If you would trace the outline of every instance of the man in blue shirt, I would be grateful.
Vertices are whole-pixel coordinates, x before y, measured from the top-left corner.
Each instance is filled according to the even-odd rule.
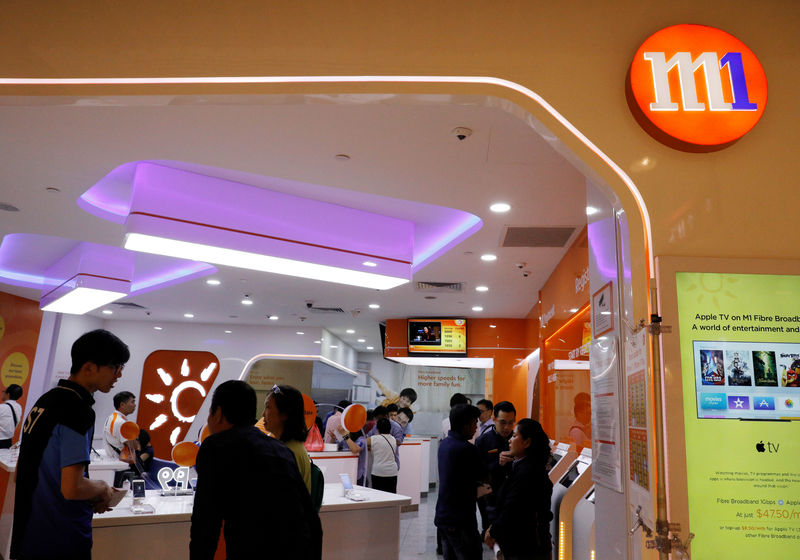
[[[447,436],[440,445],[438,452],[438,460],[440,487],[436,507],[434,523],[441,533],[443,553],[445,560],[480,560],[482,556],[482,544],[478,531],[475,511],[478,488],[485,480],[487,474],[486,467],[474,445],[469,442],[477,428],[479,410],[474,406],[467,404],[459,404],[452,408],[449,415],[450,429]]]
[[[489,475],[489,480],[493,493],[478,499],[478,505],[482,523],[482,531],[485,532],[489,525],[488,510],[494,508],[494,501],[498,491],[511,471],[513,458],[509,452],[509,443],[516,421],[516,409],[510,401],[501,401],[493,407],[494,423],[476,440],[475,444],[487,468]]]
[[[76,340],[71,349],[72,364],[69,378],[58,382],[57,386],[40,397],[31,409],[23,427],[20,453],[16,471],[16,487],[11,557],[20,560],[40,560],[56,558],[67,560],[87,560],[91,559],[93,512],[101,513],[110,509],[109,505],[119,492],[103,481],[88,479],[88,468],[95,421],[93,392],[110,392],[130,356],[128,348],[118,337],[105,330],[95,330],[85,334]]]

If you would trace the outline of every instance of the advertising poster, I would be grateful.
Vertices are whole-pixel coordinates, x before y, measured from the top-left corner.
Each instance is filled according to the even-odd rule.
[[[678,272],[676,278],[684,404],[690,530],[697,535],[692,543],[692,557],[714,559],[761,557],[773,560],[797,559],[800,548],[800,431],[798,407],[800,392],[796,371],[800,365],[800,280],[799,276]]]
[[[623,486],[621,463],[621,429],[619,421],[619,411],[620,401],[618,393],[620,368],[618,346],[616,337],[593,340],[590,352],[590,360],[592,364],[591,378],[592,425],[593,429],[592,442],[592,477],[595,482],[618,492],[622,492]]]

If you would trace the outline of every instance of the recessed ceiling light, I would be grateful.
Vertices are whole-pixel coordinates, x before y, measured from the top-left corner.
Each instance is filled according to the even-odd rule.
[[[224,333],[229,334],[233,333],[232,332],[231,330],[225,330]]]
[[[361,264],[364,266],[369,267],[376,267],[378,266],[377,263],[370,261],[365,261]]]
[[[157,331],[163,330],[163,328],[159,326],[153,326],[154,330],[159,330]]]
[[[368,350],[372,350],[375,348],[372,346],[367,346],[366,349]]]
[[[600,211],[598,208],[591,206],[587,206],[586,209],[586,215],[589,216],[596,214]]]
[[[496,325],[492,324],[491,325],[490,323],[489,328],[496,328]]]
[[[296,334],[299,335],[304,335],[304,332],[300,331],[297,331]]]
[[[365,339],[361,338],[362,339],[358,339],[357,342],[362,343],[366,342],[365,341]]]
[[[497,256],[493,254],[484,254],[479,258],[484,261],[489,262],[497,260]]]
[[[312,342],[315,344],[321,344],[321,340],[316,340]]]
[[[221,281],[217,279],[209,279],[205,281],[207,284],[212,286],[216,286],[221,284]]]
[[[435,296],[427,295],[429,296],[424,296],[424,299],[429,300],[434,300],[438,298]]]
[[[354,334],[355,332],[355,330],[351,329],[347,329],[346,332],[348,334]]]
[[[338,348],[338,345],[330,345],[330,348]]]
[[[336,160],[341,161],[347,161],[351,159],[349,155],[345,154],[338,154],[334,156]]]
[[[52,187],[46,187],[46,189],[45,190],[49,192],[58,193],[62,191],[59,188],[50,186]]]
[[[109,315],[113,314],[113,311],[108,309],[102,311],[103,314]]]
[[[369,304],[369,308],[374,309],[379,309],[381,305],[377,304],[372,303],[374,304]]]
[[[280,318],[276,315],[271,315],[267,317],[269,318],[267,319],[272,320],[274,321],[279,319]]]
[[[572,308],[568,310],[570,313],[576,313],[578,310],[578,308]]]
[[[186,318],[194,318],[194,314],[190,313],[185,313],[184,316]]]
[[[510,211],[511,207],[508,203],[502,202],[497,202],[490,205],[489,209],[493,212],[498,213],[504,213]]]
[[[0,210],[11,212],[19,212],[20,210],[19,208],[13,205],[8,203],[4,203],[0,202]]]
[[[473,306],[472,309],[472,311],[478,312],[483,311],[483,307],[479,306]]]
[[[480,285],[482,286],[476,286],[475,290],[479,292],[486,292],[489,290],[488,286],[484,286]]]
[[[241,300],[241,304],[244,305],[253,305],[254,302],[247,296],[245,296],[245,298]]]

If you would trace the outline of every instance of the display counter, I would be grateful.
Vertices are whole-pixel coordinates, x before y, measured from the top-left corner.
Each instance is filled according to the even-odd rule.
[[[421,491],[421,470],[423,462],[423,442],[407,438],[399,447],[399,452],[400,468],[398,474],[397,490],[399,494],[410,496],[411,500],[410,505],[404,511],[416,511],[419,507]]]
[[[326,484],[320,514],[323,530],[323,560],[372,560],[376,558],[397,558],[399,554],[400,526],[400,509],[411,502],[409,497],[356,486],[356,491],[366,497],[367,501],[357,502],[344,498],[342,484]],[[189,559],[189,537],[193,496],[160,496],[160,491],[151,490],[146,492],[145,502],[155,507],[155,514],[136,515],[131,512],[132,497],[127,495],[113,511],[93,516],[93,558],[112,558],[116,560],[141,559],[141,549],[124,543],[159,543],[158,547],[149,547],[148,560],[168,559],[173,560]]]
[[[321,452],[309,452],[309,456],[322,471],[326,482],[331,483],[339,480],[338,474],[342,473],[346,473],[350,475],[351,479],[354,483],[357,479],[358,457],[349,451],[325,451]]]

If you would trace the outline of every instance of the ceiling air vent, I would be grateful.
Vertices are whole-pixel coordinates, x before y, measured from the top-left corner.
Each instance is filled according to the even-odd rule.
[[[463,283],[459,282],[454,283],[450,282],[416,282],[416,291],[430,293],[460,293],[463,289]]]
[[[575,227],[521,227],[505,226],[500,245],[502,247],[528,247],[533,248],[538,247],[557,248],[564,247],[574,232]]]
[[[132,302],[112,302],[112,305],[128,309],[147,309],[143,306]]]
[[[309,311],[313,313],[346,313],[343,309],[339,307],[317,307],[312,304],[308,303],[307,302],[306,306]]]

